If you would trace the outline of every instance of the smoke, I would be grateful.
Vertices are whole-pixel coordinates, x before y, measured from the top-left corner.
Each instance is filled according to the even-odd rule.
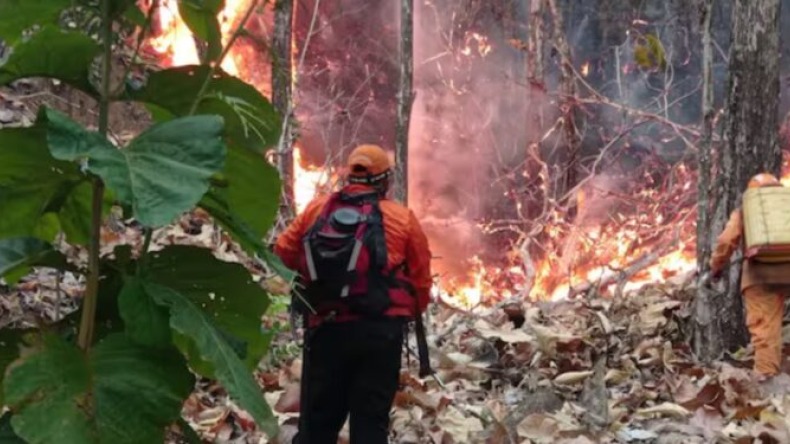
[[[375,143],[391,148],[394,142],[398,65],[397,60],[398,25],[397,21],[398,3],[386,0],[297,0],[295,4],[294,20],[295,60],[298,70],[298,88],[296,92],[296,112],[299,123],[300,145],[306,151],[305,157],[310,164],[336,165],[352,147],[361,143]],[[314,17],[316,3],[318,15]]]
[[[523,53],[506,41],[517,36],[518,28],[508,35],[500,18],[510,2],[470,2],[468,6],[478,6],[473,14],[455,1],[415,1],[415,81],[416,99],[413,108],[409,158],[409,192],[411,206],[421,219],[437,259],[434,266],[439,273],[462,278],[468,269],[465,259],[484,255],[491,244],[484,239],[479,225],[491,214],[492,206],[501,205],[507,189],[496,182],[497,177],[508,173],[523,155],[528,135],[528,105],[537,111],[544,103],[529,103],[524,72],[525,61]]]
[[[527,79],[527,55],[522,46],[527,40],[529,2],[513,0],[415,0],[414,52],[415,99],[410,132],[409,173],[410,206],[421,219],[435,255],[434,270],[452,277],[464,277],[469,270],[466,261],[476,255],[503,260],[508,239],[487,236],[479,226],[496,218],[511,219],[537,216],[547,182],[532,154],[550,162],[563,157],[563,131],[550,131],[559,114],[559,58],[549,42],[550,25],[546,30],[543,48],[545,84],[531,85]],[[297,110],[301,146],[312,165],[336,161],[358,143],[375,143],[394,149],[398,78],[399,2],[383,0],[298,0],[294,22],[297,62],[306,41],[310,42],[298,75]],[[693,2],[654,0],[639,2],[602,2],[598,0],[558,0],[575,69],[587,63],[590,73],[584,80],[610,100],[624,107],[641,110],[682,125],[700,121],[700,56],[698,18]],[[649,157],[671,164],[688,152],[685,142],[660,121],[651,121],[638,126],[611,147],[609,156],[597,166],[596,177],[583,188],[584,205],[575,219],[580,228],[590,227],[617,210],[608,191],[623,189],[623,184],[640,180],[638,170]],[[578,108],[582,155],[588,160],[637,118],[614,106],[585,104]],[[717,2],[714,35],[716,45],[714,76],[718,106],[724,104],[729,40],[729,2]],[[574,247],[566,245],[559,254],[566,257]],[[541,149],[532,153],[529,147],[540,140]],[[317,20],[312,20],[316,1],[320,1]]]

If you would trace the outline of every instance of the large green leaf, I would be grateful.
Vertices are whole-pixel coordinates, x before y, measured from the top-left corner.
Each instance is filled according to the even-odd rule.
[[[132,205],[135,217],[143,224],[149,226],[159,226],[168,224],[180,214],[193,208],[208,189],[210,177],[222,168],[225,160],[225,147],[220,137],[223,125],[221,118],[214,116],[194,116],[174,120],[153,126],[135,139],[124,149],[95,149],[89,152],[89,170],[100,176],[114,192],[119,201]]]
[[[40,235],[41,224],[52,213],[62,213],[71,192],[86,179],[76,164],[53,159],[47,148],[45,133],[40,127],[0,129],[0,215],[0,238],[30,236]]]
[[[215,61],[220,55],[222,51],[221,31],[217,15],[224,7],[224,0],[178,0],[179,12],[184,21],[193,33],[202,40],[207,43],[208,49],[208,61]]]
[[[248,369],[252,370],[256,367],[268,349],[270,337],[262,332],[262,318],[270,303],[269,295],[256,283],[252,280],[249,272],[240,264],[225,262],[217,259],[209,249],[187,246],[170,246],[160,251],[151,253],[147,278],[155,282],[172,289],[187,297],[205,312],[220,329],[243,341],[244,350],[243,358]],[[201,363],[190,360],[191,367],[205,376],[212,376],[212,369],[208,369]]]
[[[22,344],[24,335],[29,332],[29,330],[17,329],[2,329],[0,332],[0,383],[1,385],[5,377],[8,366],[18,358],[20,354],[20,348]],[[0,404],[4,403],[4,398],[2,389],[0,386]]]
[[[132,278],[126,282],[118,298],[118,307],[120,315],[124,322],[126,334],[135,341],[145,346],[157,347],[171,343],[171,339],[168,313],[166,309],[155,303],[145,291],[139,280]]]
[[[265,245],[258,234],[243,220],[237,215],[230,210],[227,200],[221,195],[213,190],[210,190],[199,203],[200,207],[207,211],[240,245],[248,254],[255,255],[266,262],[276,272],[286,280],[291,280],[295,277],[295,273],[286,267],[278,257],[271,252],[269,248]]]
[[[271,228],[278,214],[281,195],[281,183],[279,172],[262,155],[236,148],[229,151],[225,169],[223,174],[228,186],[225,191],[229,208],[241,218],[246,221],[258,236],[264,236]]]
[[[232,146],[229,150],[224,170],[222,171],[221,186],[216,186],[211,190],[218,198],[227,203],[227,208],[247,223],[257,237],[263,237],[271,228],[279,210],[281,190],[281,182],[278,171],[259,154],[240,148]]]
[[[90,235],[93,188],[92,183],[87,180],[75,186],[65,199],[58,215],[60,229],[61,229],[70,243],[81,245],[89,245]],[[109,211],[112,205],[111,194],[105,191],[104,201],[102,209],[102,216],[106,215]]]
[[[231,142],[252,150],[261,151],[277,142],[281,128],[281,119],[270,102],[252,86],[218,69],[196,110],[197,114],[217,114],[223,117],[225,122],[225,131]],[[139,90],[129,89],[127,98],[156,105],[177,116],[188,115],[195,99],[209,73],[209,66],[185,66],[160,71],[150,75],[146,85]]]
[[[12,44],[21,36],[23,31],[28,29],[35,25],[56,24],[61,12],[67,7],[71,6],[71,0],[1,0],[0,5],[0,39]]]
[[[89,156],[94,150],[114,150],[115,146],[104,136],[97,132],[87,130],[81,125],[60,112],[50,108],[43,108],[39,113],[39,122],[46,122],[47,134],[47,142],[52,156],[59,160],[72,161]]]
[[[39,77],[56,78],[89,94],[97,96],[97,92],[89,80],[89,72],[91,63],[100,52],[100,46],[86,35],[78,32],[70,32],[61,30],[56,27],[47,27],[33,34],[30,39],[14,45],[11,53],[4,64],[0,59],[0,85],[5,85],[20,78]],[[0,28],[7,17],[0,10]],[[27,3],[33,4],[40,1],[23,0]],[[0,5],[6,4],[10,0],[1,0]]]
[[[252,374],[236,354],[223,335],[216,327],[212,319],[186,296],[174,290],[155,283],[145,282],[146,291],[160,304],[168,306],[170,310],[170,324],[173,329],[193,340],[203,359],[213,364],[217,378],[235,401],[252,415],[258,425],[270,436],[275,436],[277,431],[277,423]]]
[[[29,443],[85,444],[94,443],[163,443],[165,427],[178,418],[183,401],[193,389],[194,378],[188,371],[182,356],[173,349],[155,349],[140,347],[120,333],[103,339],[87,356],[75,346],[55,336],[47,336],[42,348],[19,360],[8,374],[4,385],[7,403],[15,414],[11,420],[14,430]]]

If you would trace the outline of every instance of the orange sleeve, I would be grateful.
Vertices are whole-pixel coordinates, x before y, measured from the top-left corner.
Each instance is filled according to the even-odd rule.
[[[274,247],[274,252],[289,269],[296,270],[298,266],[300,257],[304,253],[303,238],[307,231],[316,219],[323,205],[324,199],[318,199],[311,202],[303,212],[297,216],[279,236]]]
[[[736,210],[731,215],[723,231],[719,236],[711,256],[710,263],[711,270],[714,274],[724,269],[733,253],[738,247],[740,243],[743,231],[742,214],[740,210]]]
[[[430,291],[433,283],[430,264],[431,258],[431,254],[427,238],[414,214],[411,210],[409,211],[408,234],[409,234],[406,247],[406,261],[409,273],[409,278],[415,288],[418,306],[421,313],[425,310],[430,300]]]

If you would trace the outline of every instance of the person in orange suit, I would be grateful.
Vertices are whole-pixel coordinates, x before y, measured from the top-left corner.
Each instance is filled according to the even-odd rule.
[[[784,312],[784,298],[790,294],[790,263],[764,263],[746,260],[742,266],[741,287],[746,313],[746,322],[751,335],[755,355],[754,369],[762,378],[774,376],[780,371],[782,359],[782,323]],[[723,231],[718,238],[710,261],[711,273],[714,278],[719,278],[728,264],[731,256],[741,245],[744,229],[742,210],[737,208],[731,215]],[[748,184],[748,188],[782,186],[781,182],[772,174],[763,173],[753,177]]]
[[[386,198],[390,185],[392,166],[387,152],[377,145],[362,145],[353,150],[348,159],[346,183],[339,192],[315,198],[278,238],[274,250],[286,266],[297,271],[304,288],[306,328],[301,391],[299,432],[294,442],[300,444],[335,444],[346,417],[350,419],[351,444],[384,444],[388,442],[390,411],[399,382],[405,324],[419,318],[429,303],[432,281],[428,241],[414,213],[406,207]]]

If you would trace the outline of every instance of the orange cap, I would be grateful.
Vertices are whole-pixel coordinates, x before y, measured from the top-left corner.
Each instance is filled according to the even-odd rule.
[[[347,162],[350,176],[376,176],[385,173],[391,169],[391,163],[389,157],[386,151],[377,145],[360,145],[353,150],[349,156]]]
[[[781,182],[773,174],[767,173],[762,173],[757,175],[756,175],[750,180],[748,184],[748,188],[756,188],[776,186],[782,186]]]

